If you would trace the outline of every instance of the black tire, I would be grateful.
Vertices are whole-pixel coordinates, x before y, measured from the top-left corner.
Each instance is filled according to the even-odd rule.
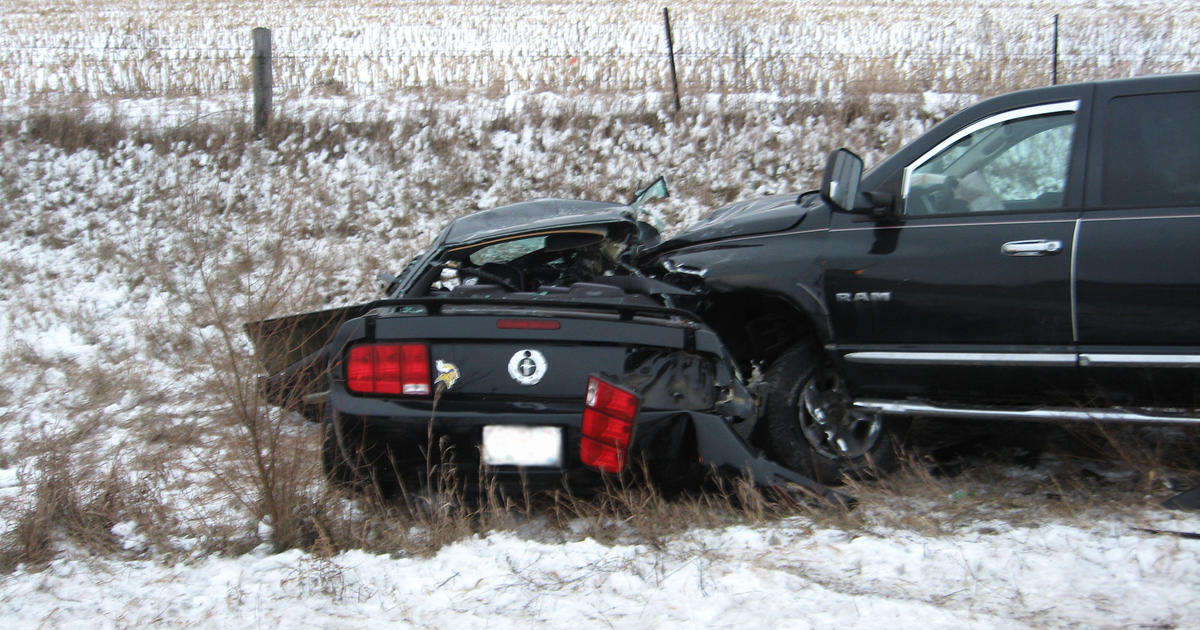
[[[789,348],[767,369],[768,396],[764,430],[764,449],[780,464],[823,483],[840,483],[845,477],[858,478],[880,474],[894,469],[897,464],[897,436],[902,430],[903,420],[886,419],[882,414],[854,409],[837,374],[824,366],[819,353],[810,343]]]
[[[346,418],[327,406],[323,424],[322,466],[328,481],[337,486],[360,492],[372,489],[386,495],[395,476],[385,445],[373,439],[361,420]]]

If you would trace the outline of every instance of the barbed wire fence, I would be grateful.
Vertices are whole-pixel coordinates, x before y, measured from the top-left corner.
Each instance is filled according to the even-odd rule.
[[[277,89],[305,93],[375,93],[391,90],[489,90],[500,85],[509,90],[547,89],[621,91],[670,88],[666,53],[394,53],[328,50],[315,53],[276,51],[272,58]],[[887,54],[745,53],[734,51],[676,51],[683,93],[799,91],[817,84],[901,87],[903,91],[939,90],[972,91],[988,77],[1010,73],[1020,88],[1051,84],[1052,55],[975,55],[967,53],[915,53]],[[128,49],[65,47],[14,50],[2,48],[0,98],[23,98],[53,95],[83,95],[95,98],[137,96],[202,96],[250,90],[252,48],[244,50],[180,49]],[[1059,82],[1195,69],[1198,57],[1192,53],[1146,57],[1114,55],[1060,55]],[[852,70],[843,76],[827,76],[826,71],[839,68]],[[945,76],[947,66],[955,68],[953,76]]]
[[[794,94],[833,99],[849,94],[945,92],[985,95],[1053,83],[1200,69],[1200,51],[1114,52],[1087,48],[1085,41],[1061,49],[1056,19],[1052,36],[1047,32],[1042,52],[932,51],[828,52],[758,49],[734,41],[727,48],[709,49],[678,43],[670,51],[665,40],[660,50],[558,52],[529,49],[456,51],[325,47],[299,50],[277,45],[269,57],[273,93],[288,98],[308,96],[371,96],[402,92],[499,96],[516,92],[556,91],[566,94],[617,93],[681,93],[685,96],[744,93]],[[0,100],[5,102],[144,97],[245,97],[248,106],[254,85],[253,66],[255,52],[248,32],[245,47],[205,47],[116,41],[86,44],[61,43],[26,46],[0,46]]]

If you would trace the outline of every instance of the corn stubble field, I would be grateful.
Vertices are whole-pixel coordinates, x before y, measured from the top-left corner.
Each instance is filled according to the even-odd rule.
[[[409,2],[271,1],[250,9],[225,2],[116,0],[92,3],[10,0],[0,18],[0,302],[0,566],[39,567],[67,553],[163,560],[297,548],[321,558],[347,549],[428,554],[471,535],[502,529],[547,542],[585,540],[655,544],[693,528],[748,523],[953,536],[980,523],[1081,523],[1118,513],[1139,520],[1175,487],[1199,482],[1196,432],[1009,425],[977,429],[986,438],[948,462],[934,453],[948,427],[919,425],[908,467],[888,479],[849,485],[863,503],[853,513],[774,504],[735,484],[724,494],[670,501],[645,489],[621,489],[596,500],[440,502],[413,510],[400,503],[347,498],[321,482],[318,428],[265,406],[253,387],[259,369],[240,326],[247,321],[372,298],[374,271],[398,269],[429,243],[446,220],[482,208],[542,196],[622,200],[659,173],[666,176],[673,194],[663,207],[676,228],[733,199],[811,188],[830,148],[849,145],[873,163],[959,108],[990,94],[1049,83],[1053,14],[1060,14],[1061,81],[1200,69],[1200,10],[1173,3],[1001,2],[679,2],[671,6],[683,107],[674,113],[660,8],[620,2]],[[275,120],[260,139],[249,130],[250,28],[274,29]]]

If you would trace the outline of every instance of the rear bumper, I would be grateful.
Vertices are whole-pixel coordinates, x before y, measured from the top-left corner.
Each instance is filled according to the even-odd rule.
[[[637,479],[668,489],[696,488],[713,475],[729,478],[747,477],[760,487],[774,489],[787,496],[816,496],[834,505],[851,506],[855,500],[765,459],[749,446],[728,418],[713,413],[683,410],[642,410],[637,418],[630,448],[630,464],[622,475],[607,475],[583,465],[579,457],[583,403],[566,401],[537,402],[517,401],[448,404],[435,411],[431,402],[413,403],[358,398],[336,390],[331,401],[340,416],[364,423],[373,438],[386,441],[394,454],[397,474],[401,481],[419,486],[429,473],[445,464],[453,464],[454,476],[470,492],[479,492],[486,483],[508,491],[563,489],[575,494],[587,494],[613,483]],[[562,427],[562,466],[551,468],[484,467],[479,461],[483,427],[495,424]]]
[[[679,410],[644,410],[638,414],[630,447],[630,464],[621,475],[608,475],[581,464],[580,455],[583,401],[446,401],[435,410],[431,401],[407,402],[359,398],[335,392],[331,402],[338,415],[352,421],[361,421],[373,439],[387,442],[394,457],[399,478],[417,483],[434,466],[451,464],[459,481],[469,487],[491,482],[504,487],[524,486],[536,490],[564,489],[574,493],[593,491],[620,479],[647,479],[665,487],[696,485],[704,478],[705,468],[698,453],[694,419],[696,415],[711,416],[713,421],[728,425],[729,421],[709,414]],[[553,426],[561,429],[561,465],[556,467],[484,466],[480,457],[484,426]],[[728,435],[740,440],[731,427]]]

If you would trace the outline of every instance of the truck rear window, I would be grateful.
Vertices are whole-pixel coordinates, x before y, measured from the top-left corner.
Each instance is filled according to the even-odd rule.
[[[1200,92],[1177,92],[1117,97],[1111,100],[1108,109],[1104,157],[1103,204],[1110,206],[1135,206],[1156,207],[1200,205],[1200,116]]]

